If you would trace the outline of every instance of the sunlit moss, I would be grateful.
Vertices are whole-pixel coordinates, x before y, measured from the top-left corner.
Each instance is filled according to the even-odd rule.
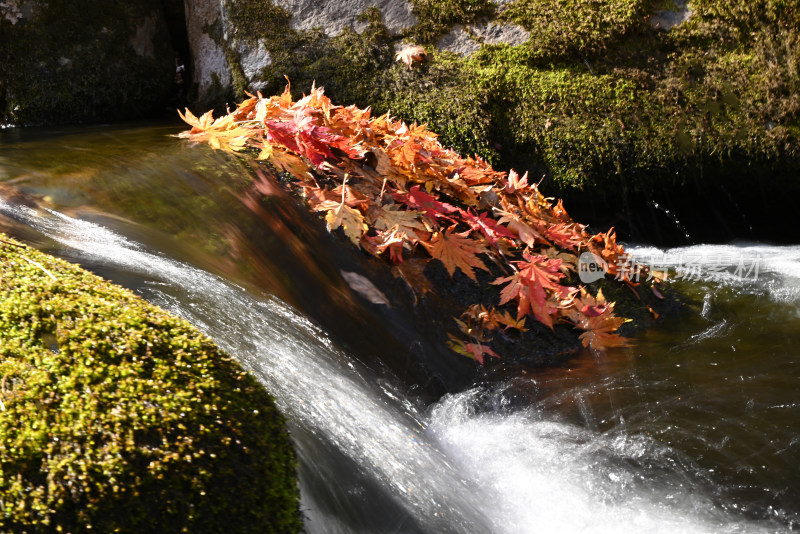
[[[420,43],[434,45],[439,39],[450,31],[457,24],[467,24],[486,19],[495,13],[494,3],[489,0],[411,0],[413,11],[418,21],[416,25],[406,31],[406,36]]]
[[[531,37],[528,44],[536,57],[557,57],[593,54],[603,50],[618,38],[642,27],[650,8],[652,0],[517,0],[509,4],[503,15],[503,19],[519,24],[530,32]]]
[[[514,167],[552,176],[554,184],[563,189],[594,187],[601,193],[615,195],[621,183],[644,192],[656,184],[674,184],[682,175],[712,172],[714,168],[747,169],[749,176],[754,172],[788,174],[800,155],[798,136],[800,116],[800,38],[797,6],[776,0],[760,0],[757,6],[744,2],[693,1],[694,14],[688,21],[667,33],[649,26],[649,15],[674,3],[639,0],[597,0],[589,3],[566,0],[518,0],[496,8],[501,21],[520,23],[531,32],[531,40],[519,46],[485,45],[468,59],[430,49],[428,60],[410,70],[393,61],[393,46],[399,42],[385,30],[375,9],[369,13],[370,28],[360,35],[348,30],[331,39],[320,32],[271,32],[274,45],[273,64],[263,72],[270,93],[280,91],[288,74],[296,94],[306,90],[315,80],[335,101],[373,107],[376,113],[389,112],[402,119],[429,123],[445,145],[467,154],[478,154],[503,167]],[[489,12],[483,2],[449,3],[430,1],[414,3],[420,22],[407,36],[427,26],[438,28],[425,38],[432,42],[448,25],[476,20]],[[271,27],[269,22],[258,34],[266,37]]]
[[[268,394],[232,360],[186,322],[144,302],[135,295],[73,265],[38,252],[0,235],[0,373],[2,380],[0,415],[0,530],[7,532],[226,532],[297,532],[300,527],[294,457],[283,422]]]

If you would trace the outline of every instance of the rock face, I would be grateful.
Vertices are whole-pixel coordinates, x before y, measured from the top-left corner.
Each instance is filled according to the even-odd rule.
[[[593,202],[605,202],[608,210],[631,213],[630,202],[655,202],[674,213],[681,201],[674,199],[673,190],[685,186],[685,176],[703,176],[698,182],[712,186],[681,198],[699,197],[720,204],[720,220],[743,220],[740,206],[752,207],[748,190],[755,183],[797,188],[796,177],[800,164],[800,10],[782,0],[757,0],[753,3],[680,0],[668,6],[643,0],[406,0],[401,2],[353,0],[197,0],[220,12],[217,25],[198,24],[216,45],[217,84],[198,77],[201,99],[211,89],[227,91],[227,101],[241,100],[246,91],[279,92],[289,76],[296,97],[316,82],[337,102],[371,107],[374,112],[429,124],[445,144],[465,154],[477,154],[504,168],[526,169],[550,182],[554,192],[575,206],[587,188],[595,193],[573,214],[591,223],[629,228],[635,240],[651,236],[634,234],[650,216],[646,213],[628,220],[592,221]],[[772,238],[772,234],[747,231],[775,209],[747,212],[744,224],[725,237]],[[428,58],[408,68],[395,62],[395,54],[409,44],[425,46]],[[682,220],[702,210],[695,207],[681,212]],[[209,39],[197,37],[196,56]],[[231,78],[221,59],[224,54]]]
[[[287,9],[292,14],[291,25],[292,29],[299,30],[310,30],[320,27],[327,36],[338,36],[346,27],[357,31],[363,30],[365,23],[359,21],[359,16],[370,7],[377,7],[380,11],[387,28],[394,34],[398,34],[405,28],[413,26],[416,22],[416,17],[412,12],[412,4],[407,0],[350,0],[346,1],[324,0],[276,0],[276,4]]]
[[[404,42],[415,41],[414,30],[419,21],[414,11],[414,2],[407,0],[263,0],[187,0],[187,24],[194,65],[194,81],[198,108],[221,104],[227,91],[228,102],[245,88],[253,92],[269,86],[263,71],[272,65],[276,48],[302,47],[308,49],[308,39],[319,45],[319,37],[336,38],[347,32],[363,33],[369,26],[369,20],[378,16],[395,48],[401,48]],[[510,22],[485,19],[465,25],[454,24],[451,32],[440,40],[436,48],[467,57],[480,48],[481,44],[522,44],[529,38],[528,32],[518,25]],[[273,24],[272,17],[279,17],[286,24]],[[307,50],[299,50],[298,56],[308,55]],[[263,20],[263,27],[255,23],[259,18]]]
[[[174,55],[160,2],[156,0],[93,2],[83,1],[63,2],[4,0],[0,3],[0,123],[39,124],[135,118],[163,109],[173,91]]]
[[[674,0],[674,9],[667,9],[658,11],[650,17],[650,23],[654,28],[668,31],[689,20],[692,16],[693,12],[687,0]]]
[[[222,30],[224,22],[220,1],[206,0],[186,0],[186,24],[191,54],[194,89],[198,106],[203,107],[212,107],[225,98],[232,84],[232,77],[230,67],[222,44],[223,40]]]
[[[530,37],[529,32],[517,24],[507,23],[487,22],[489,23],[476,23],[465,27],[459,25],[437,42],[437,49],[453,52],[463,57],[467,57],[479,50],[482,44],[500,44],[519,45],[528,41]]]

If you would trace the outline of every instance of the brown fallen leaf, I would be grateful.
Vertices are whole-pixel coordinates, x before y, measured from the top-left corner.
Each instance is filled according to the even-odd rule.
[[[457,267],[472,280],[477,281],[473,268],[478,268],[488,271],[488,269],[478,255],[487,252],[486,248],[479,242],[468,237],[471,232],[470,229],[462,233],[455,233],[452,226],[443,232],[437,232],[430,243],[422,242],[432,257],[441,261],[444,265],[448,273],[452,277]]]

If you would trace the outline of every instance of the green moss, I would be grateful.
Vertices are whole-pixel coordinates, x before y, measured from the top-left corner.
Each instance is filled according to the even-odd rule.
[[[649,16],[655,10],[676,6],[652,0],[518,0],[498,8],[499,21],[520,23],[530,31],[531,39],[521,46],[485,45],[468,59],[428,49],[429,59],[409,70],[394,61],[393,47],[399,43],[389,35],[375,8],[365,15],[371,23],[361,36],[349,30],[331,39],[317,32],[274,31],[275,22],[267,19],[262,27],[247,26],[255,38],[267,43],[274,63],[263,72],[267,94],[282,90],[288,75],[296,97],[316,81],[335,101],[372,107],[376,113],[388,112],[407,121],[427,122],[444,144],[466,154],[477,154],[504,168],[513,167],[551,176],[554,195],[592,187],[601,195],[618,196],[621,188],[646,194],[655,187],[671,189],[688,176],[727,176],[726,181],[771,175],[788,176],[800,169],[800,17],[796,3],[774,0],[724,2],[712,0],[692,2],[693,18],[667,33],[650,27]],[[420,22],[408,35],[429,43],[435,41],[454,24],[474,21],[491,14],[485,2],[442,2],[430,0],[413,3]],[[276,10],[275,20],[286,22],[285,15]]]
[[[20,124],[80,122],[138,117],[160,111],[172,92],[173,55],[166,29],[158,26],[153,57],[137,55],[131,42],[139,25],[148,18],[160,13],[161,5],[155,0],[94,2],[57,0],[46,2],[39,0],[29,3],[32,15],[14,25],[0,17],[0,79],[4,80],[5,102],[0,111],[0,121]]]
[[[516,0],[503,12],[503,19],[520,25],[529,31],[531,36],[528,45],[536,56],[546,58],[561,57],[573,55],[584,56],[601,52],[617,39],[638,29],[645,23],[651,0]]]
[[[413,8],[412,12],[417,16],[418,23],[407,32],[408,37],[419,43],[432,45],[445,35],[457,24],[467,24],[488,18],[494,14],[495,10],[494,4],[489,0],[411,0]]]
[[[235,98],[242,100],[248,96],[246,94],[249,89],[246,77],[240,62],[239,54],[227,48],[225,50],[226,59],[231,70],[232,82],[232,87]],[[217,83],[219,80],[217,76]]]
[[[142,301],[133,294],[70,264],[11,241],[0,234],[0,265],[3,283],[0,289],[0,374],[2,378],[0,417],[0,530],[7,532],[217,532],[297,532],[300,527],[294,457],[280,413],[256,381],[186,322]]]
[[[287,33],[291,33],[290,26],[291,15],[289,11],[281,6],[276,6],[271,0],[225,0],[225,6],[231,26],[236,29],[236,36],[254,45],[260,39],[265,39],[271,42],[275,42],[283,40]]]

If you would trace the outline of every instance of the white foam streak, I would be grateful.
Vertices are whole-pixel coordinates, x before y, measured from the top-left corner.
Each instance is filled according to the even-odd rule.
[[[741,243],[725,245],[696,245],[663,250],[647,246],[631,246],[626,249],[635,257],[650,265],[654,260],[657,265],[670,268],[670,274],[674,277],[682,268],[685,277],[700,281],[711,281],[750,291],[756,291],[764,293],[777,303],[800,303],[800,246],[783,246]]]
[[[472,532],[474,528],[488,532],[473,490],[467,487],[449,467],[445,458],[422,436],[420,424],[403,413],[402,406],[383,395],[360,375],[344,355],[335,351],[326,335],[277,299],[255,299],[242,289],[204,271],[144,251],[136,244],[100,226],[53,212],[43,216],[30,208],[8,205],[0,200],[0,209],[91,260],[139,273],[153,279],[151,300],[195,324],[258,376],[275,397],[282,412],[311,435],[321,433],[348,457],[378,480],[413,517],[429,526],[432,532]],[[180,301],[172,295],[173,290],[183,295]]]

